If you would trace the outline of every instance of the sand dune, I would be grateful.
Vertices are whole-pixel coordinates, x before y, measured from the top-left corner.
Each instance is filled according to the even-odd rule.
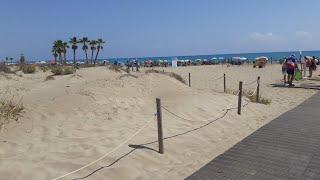
[[[80,69],[74,75],[58,76],[53,80],[45,81],[45,77],[51,73],[39,73],[19,76],[13,75],[7,78],[0,75],[0,93],[2,97],[10,97],[21,98],[26,110],[19,123],[10,123],[0,134],[0,169],[1,179],[52,179],[77,169],[95,160],[116,147],[148,122],[148,126],[129,142],[99,162],[74,174],[67,176],[62,179],[71,179],[85,177],[91,179],[183,179],[215,157],[229,148],[257,129],[276,117],[298,105],[317,91],[310,90],[271,87],[271,83],[279,83],[282,77],[280,65],[273,65],[263,69],[254,69],[250,66],[232,67],[218,65],[212,66],[184,67],[175,69],[166,67],[165,72],[175,72],[186,79],[190,71],[192,76],[192,88],[168,76],[160,74],[130,73],[131,75],[115,72],[103,67]],[[243,80],[245,84],[253,82],[257,76],[261,76],[261,92],[263,97],[272,99],[272,103],[268,105],[250,103],[244,108],[241,116],[237,115],[235,110],[231,110],[226,113],[222,110],[237,106],[237,96],[221,93],[223,89],[222,79],[217,80],[223,73],[227,74],[227,83],[228,89],[237,89],[239,80]],[[164,135],[171,138],[165,139],[165,154],[161,155],[157,153],[157,133],[155,117],[155,97],[160,97],[163,106],[184,119],[179,118],[163,110]],[[243,86],[248,90],[255,90],[256,83]],[[220,117],[220,119],[198,130],[193,130]],[[148,144],[143,146],[138,144]]]

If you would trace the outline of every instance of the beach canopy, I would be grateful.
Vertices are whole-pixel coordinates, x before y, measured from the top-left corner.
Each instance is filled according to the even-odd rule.
[[[305,56],[306,59],[312,60],[314,58],[310,56]]]
[[[232,57],[233,60],[244,61],[248,59],[244,57]]]
[[[264,56],[260,56],[262,57],[258,57],[254,60],[263,60],[268,61],[268,58]]]
[[[219,60],[224,60],[226,58],[223,57],[219,57]]]
[[[216,59],[218,58],[215,57],[211,58],[211,60],[218,60]]]

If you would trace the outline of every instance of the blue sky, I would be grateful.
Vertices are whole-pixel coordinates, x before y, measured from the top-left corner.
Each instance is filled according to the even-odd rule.
[[[73,36],[87,36],[92,39],[101,38],[108,41],[100,57],[135,57],[181,55],[214,54],[220,53],[277,51],[298,50],[318,50],[320,37],[319,10],[320,0],[89,0],[27,0],[1,0],[0,13],[1,28],[0,33],[0,60],[6,56],[17,57],[22,52],[30,59],[53,59],[50,52],[53,41],[57,39],[67,40]],[[78,56],[82,57],[83,53],[79,51]]]

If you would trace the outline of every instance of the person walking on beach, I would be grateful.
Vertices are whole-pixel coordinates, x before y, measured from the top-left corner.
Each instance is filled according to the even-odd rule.
[[[282,65],[282,71],[284,84],[288,83],[287,82],[287,66],[285,60]]]
[[[297,65],[296,60],[294,55],[292,55],[292,56],[286,59],[285,62],[287,69],[288,81],[289,87],[293,87],[294,86],[293,82],[295,71],[298,66]]]

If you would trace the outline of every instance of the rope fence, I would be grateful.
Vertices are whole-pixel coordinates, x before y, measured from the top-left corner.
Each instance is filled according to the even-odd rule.
[[[110,151],[104,154],[104,155],[97,159],[77,169],[73,171],[68,173],[52,179],[52,180],[56,180],[61,179],[65,177],[75,173],[88,167],[100,161],[112,153],[116,151],[124,145],[126,144],[136,136],[143,130],[148,126],[151,121],[147,122],[146,122],[144,126],[143,126],[139,129],[137,131],[124,141]]]
[[[260,77],[258,77],[257,80],[247,83],[239,82],[239,89],[233,93],[238,97],[238,107],[232,107],[233,102],[227,106],[227,108],[220,110],[218,114],[212,118],[208,119],[198,120],[197,121],[206,123],[202,125],[191,129],[184,132],[180,133],[170,136],[164,137],[163,134],[163,130],[162,121],[163,123],[162,114],[162,110],[171,115],[179,119],[186,121],[194,121],[194,120],[186,118],[172,111],[168,108],[162,105],[161,106],[161,101],[158,97],[156,100],[156,108],[157,112],[155,115],[157,119],[158,139],[159,140],[148,143],[142,144],[140,145],[146,145],[158,142],[159,149],[158,153],[163,154],[164,152],[164,140],[171,138],[177,137],[191,132],[198,130],[211,124],[226,116],[231,110],[238,110],[238,114],[241,115],[241,109],[247,106],[250,102],[245,97],[252,97],[257,94],[257,101],[259,96],[260,81]],[[131,135],[117,146],[97,159],[77,169],[65,174],[58,177],[51,179],[54,180],[58,180],[64,178],[68,176],[76,173],[86,168],[95,164],[118,150],[142,132],[146,128],[147,128],[152,121],[148,121]],[[256,82],[257,86],[254,91],[250,94],[246,93],[244,97],[243,96],[244,91],[243,86],[249,86],[255,84]],[[224,91],[226,93],[226,75],[224,74],[223,76],[210,80],[213,82],[223,79]],[[189,87],[191,87],[191,74],[189,73],[188,77]]]

